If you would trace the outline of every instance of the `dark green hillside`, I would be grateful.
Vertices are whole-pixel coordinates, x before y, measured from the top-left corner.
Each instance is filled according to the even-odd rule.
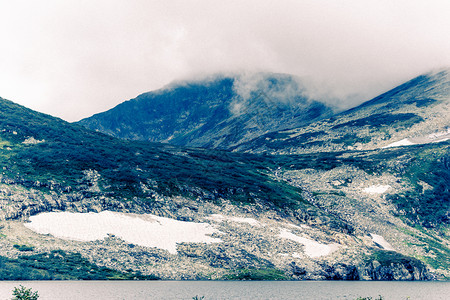
[[[2,99],[0,103],[0,118],[1,160],[3,180],[11,180],[24,186],[48,190],[52,189],[63,192],[75,192],[82,189],[86,196],[95,196],[95,192],[85,192],[84,170],[96,170],[100,175],[99,185],[102,193],[122,200],[139,199],[151,203],[153,195],[152,191],[165,195],[181,195],[218,201],[223,197],[239,203],[251,203],[258,199],[270,206],[293,208],[305,204],[300,197],[299,189],[271,180],[266,174],[267,166],[265,161],[254,155],[242,155],[216,151],[207,151],[196,149],[183,149],[163,144],[133,143],[90,131],[80,126],[71,124],[50,116],[38,113]],[[148,189],[142,188],[143,183]]]
[[[143,275],[137,272],[120,272],[104,267],[100,267],[90,262],[78,253],[67,253],[61,250],[54,250],[49,253],[44,253],[26,256],[20,256],[16,259],[12,259],[0,256],[0,280],[155,280],[160,278],[151,275],[149,276]]]
[[[230,113],[227,107],[222,104],[233,97],[233,79],[228,78],[202,84],[198,83],[183,84],[174,88],[143,94],[134,99],[121,103],[112,109],[83,120],[78,123],[88,128],[100,131],[120,138],[136,140],[161,141],[168,139],[173,134],[185,130],[190,131],[195,130],[198,125],[206,121],[206,124],[214,124],[214,119],[223,119],[229,117]],[[181,134],[176,134],[175,138],[179,138]]]
[[[399,86],[387,92],[380,95],[369,101],[365,102],[359,106],[358,106],[347,111],[350,112],[358,110],[364,107],[368,107],[381,104],[383,108],[393,109],[397,109],[406,104],[414,104],[418,107],[421,107],[433,104],[437,100],[430,98],[424,97],[423,94],[430,86],[439,86],[441,80],[447,76],[447,71],[442,71],[432,75],[428,74],[419,76],[410,80]],[[393,98],[397,101],[392,101]]]

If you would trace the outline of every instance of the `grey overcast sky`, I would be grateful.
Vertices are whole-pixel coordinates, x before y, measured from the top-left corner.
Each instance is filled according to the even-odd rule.
[[[157,89],[174,80],[218,72],[261,71],[288,73],[304,77],[317,94],[355,101],[366,100],[410,78],[433,69],[450,66],[450,0],[211,0],[13,0],[0,0],[0,96],[39,111],[74,121],[108,109],[141,93]]]

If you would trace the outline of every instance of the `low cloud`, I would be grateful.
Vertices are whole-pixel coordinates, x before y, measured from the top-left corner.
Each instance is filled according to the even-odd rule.
[[[258,1],[248,0],[213,1],[209,0],[186,1],[176,0],[154,1],[140,0],[59,1],[55,0],[31,1],[19,0],[0,3],[0,96],[41,111],[73,121],[110,108],[141,93],[159,88],[176,79],[188,79],[215,73],[270,72],[293,74],[301,78],[311,96],[325,98],[339,106],[350,106],[368,99],[413,77],[432,69],[450,65],[450,34],[449,1],[392,0],[353,0],[337,1],[315,0]]]
[[[302,96],[305,92],[305,91],[302,85],[301,79],[294,76],[290,76],[286,74],[280,74],[261,72],[256,73],[247,72],[236,75],[233,87],[234,91],[244,100],[248,100],[255,91],[263,92],[270,98],[278,99],[278,101],[286,101],[284,102],[292,101],[296,97]]]
[[[230,111],[237,116],[243,113],[247,110],[249,104],[255,97],[257,101],[264,102],[264,107],[268,107],[272,109],[296,102],[299,104],[303,105],[304,99],[308,97],[300,79],[296,77],[285,74],[281,74],[262,72],[258,72],[254,73],[250,72],[244,72],[239,74],[235,74],[234,77],[233,89],[236,95],[230,106]]]

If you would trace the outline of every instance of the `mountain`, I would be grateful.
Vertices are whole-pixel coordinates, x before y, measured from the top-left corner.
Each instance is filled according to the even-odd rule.
[[[377,97],[358,106],[326,119],[311,123],[307,125],[287,130],[271,132],[231,148],[235,151],[241,151],[278,154],[307,153],[329,151],[360,150],[370,150],[393,146],[419,144],[442,141],[450,138],[450,69],[440,69],[417,77]]]
[[[134,99],[125,102],[107,111],[79,121],[79,124],[91,129],[124,139],[160,142],[166,142],[176,145],[210,148],[226,149],[271,131],[301,126],[331,115],[333,110],[325,104],[308,98],[298,78],[283,74],[258,73],[249,75],[238,75],[230,77],[218,76],[202,80],[175,83],[160,90],[143,94]]]
[[[31,110],[0,98],[0,161],[2,168],[0,179],[0,279],[204,279],[419,280],[449,277],[450,255],[448,234],[450,186],[449,141],[396,147],[361,150],[346,148],[336,151],[281,155],[257,154],[184,147],[160,143],[119,139]],[[335,116],[337,122],[346,123],[351,112]]]

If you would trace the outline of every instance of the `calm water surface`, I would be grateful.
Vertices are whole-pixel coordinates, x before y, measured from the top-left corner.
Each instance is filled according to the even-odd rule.
[[[36,281],[12,282],[5,281],[0,283],[0,299],[11,299],[13,288],[21,284],[39,292],[39,300],[74,299],[90,300],[113,299],[191,299],[195,296],[205,296],[204,300],[217,299],[354,299],[360,296],[366,297],[370,296],[374,298],[381,294],[386,300],[399,299],[450,300],[450,282],[374,282],[304,281],[298,282],[290,281],[286,282],[268,281],[145,281]]]

